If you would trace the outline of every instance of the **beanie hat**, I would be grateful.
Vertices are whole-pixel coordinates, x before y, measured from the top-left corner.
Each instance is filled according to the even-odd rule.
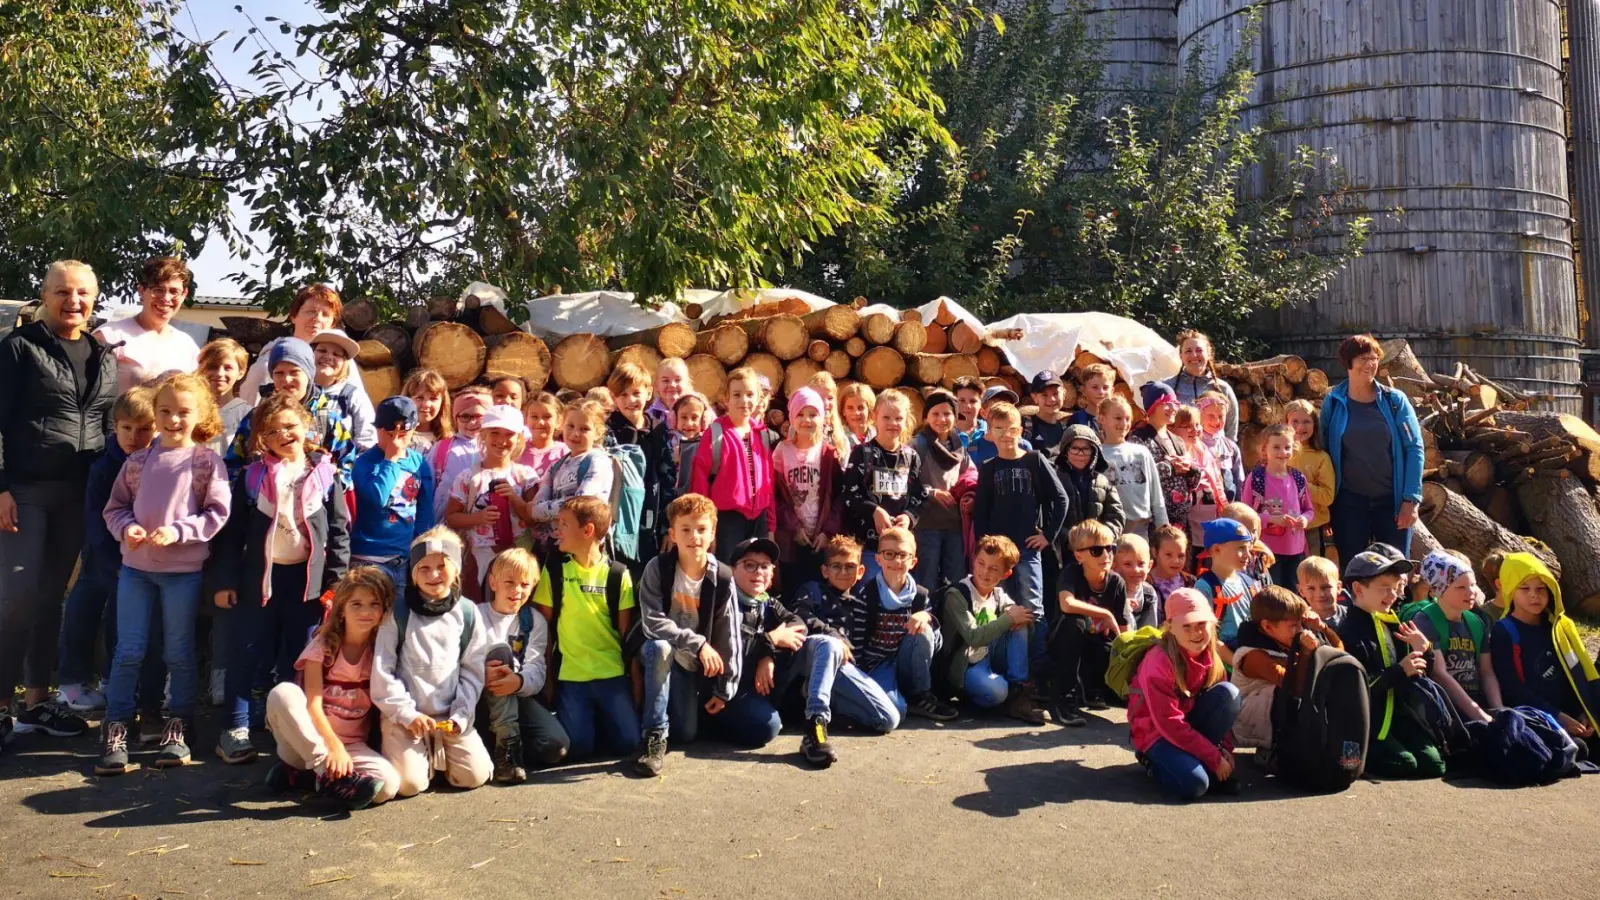
[[[274,343],[268,355],[268,376],[281,362],[288,362],[302,369],[308,381],[314,380],[316,372],[315,358],[309,343],[294,337],[285,337]]]

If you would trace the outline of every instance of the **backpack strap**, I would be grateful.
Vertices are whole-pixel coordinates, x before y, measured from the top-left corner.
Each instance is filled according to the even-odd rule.
[[[477,616],[475,604],[463,596],[458,602],[457,607],[463,611],[463,622],[459,642],[460,646],[458,660],[464,660],[467,654],[472,635],[475,629]]]
[[[605,596],[611,623],[619,638],[624,636],[620,625],[622,580],[627,573],[626,566],[613,559],[609,564],[605,588]]]
[[[1266,492],[1266,471],[1263,465],[1259,464],[1252,469],[1250,476],[1250,486],[1254,495],[1258,497],[1264,497]]]
[[[1518,626],[1513,622],[1508,622],[1506,630],[1512,645],[1512,657],[1514,669],[1519,680],[1526,681]]]
[[[1484,645],[1485,631],[1485,625],[1481,614],[1474,610],[1469,609],[1464,614],[1464,618],[1467,623],[1471,636],[1474,642],[1474,653],[1481,653]]]
[[[453,438],[447,438],[436,442],[433,448],[431,464],[435,475],[436,489],[440,488],[438,483],[442,478],[448,457],[448,452]],[[443,490],[448,491],[450,486],[443,486]]]
[[[709,475],[709,480],[714,480],[719,473],[721,461],[724,433],[724,428],[720,422],[713,422],[710,431],[711,459]]]
[[[532,602],[524,602],[518,611],[518,622],[524,642],[528,639],[533,627],[533,617],[535,613]]]

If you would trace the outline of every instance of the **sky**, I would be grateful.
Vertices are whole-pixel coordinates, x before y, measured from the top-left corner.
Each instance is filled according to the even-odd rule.
[[[270,15],[297,25],[318,14],[303,0],[236,0],[249,12],[249,16],[235,11],[235,0],[189,0],[175,24],[189,37],[209,39],[226,30],[230,38],[218,42],[213,49],[217,65],[224,75],[237,83],[247,83],[252,54],[258,49],[248,41],[237,54],[232,54],[233,44],[249,30],[251,20],[264,29],[273,29],[272,37],[286,54],[293,45],[292,39],[277,34],[274,25],[264,21]],[[240,296],[241,290],[226,278],[231,275],[244,272],[260,275],[262,256],[258,253],[248,261],[235,258],[224,240],[217,236],[208,240],[204,249],[191,265],[195,278],[194,294],[205,295]],[[236,199],[230,204],[236,223],[248,223],[248,209]]]

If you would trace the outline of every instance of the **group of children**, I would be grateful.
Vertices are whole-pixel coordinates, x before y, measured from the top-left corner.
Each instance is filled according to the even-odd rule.
[[[1244,472],[1227,394],[1190,385],[1192,407],[1167,383],[1143,385],[1144,420],[1138,428],[1108,366],[1079,374],[1085,408],[1068,413],[1059,377],[1035,378],[1026,416],[1014,392],[966,378],[926,395],[919,424],[904,393],[817,377],[768,419],[773,387],[750,368],[733,371],[718,402],[694,392],[681,360],[664,360],[654,374],[624,362],[590,395],[558,397],[502,375],[454,392],[430,369],[412,371],[400,394],[371,404],[352,375],[353,341],[327,328],[338,308],[312,294],[291,312],[323,321],[315,339],[282,338],[263,353],[261,398],[234,396],[249,359],[231,340],[206,345],[196,374],[171,374],[128,390],[115,405],[115,439],[91,474],[86,511],[91,529],[72,609],[106,615],[108,656],[99,775],[124,773],[140,740],[157,743],[154,766],[188,763],[201,673],[195,627],[202,598],[212,599],[211,694],[228,716],[215,752],[232,765],[257,758],[253,732],[271,731],[279,757],[267,780],[279,792],[311,791],[354,808],[425,790],[438,772],[457,788],[524,781],[528,770],[596,756],[629,757],[642,775],[662,772],[668,750],[706,735],[751,748],[774,741],[786,719],[802,725],[801,754],[816,767],[835,762],[834,715],[870,732],[890,733],[908,714],[948,722],[961,702],[1031,722],[1081,726],[1115,700],[1106,678],[1117,635],[1160,625],[1160,653],[1147,653],[1133,678],[1127,711],[1135,750],[1161,785],[1183,797],[1236,786],[1231,746],[1271,740],[1263,716],[1291,653],[1320,642],[1346,648],[1370,671],[1375,718],[1370,768],[1382,774],[1439,774],[1443,757],[1416,716],[1412,685],[1435,680],[1463,717],[1483,719],[1503,704],[1545,708],[1576,738],[1595,736],[1590,687],[1597,677],[1560,605],[1559,589],[1538,560],[1514,555],[1497,562],[1503,619],[1480,624],[1471,563],[1435,553],[1421,567],[1431,598],[1403,624],[1392,614],[1411,564],[1380,544],[1347,563],[1345,577],[1320,553],[1333,485],[1308,404],[1265,433],[1263,463]],[[63,641],[63,697],[75,710],[94,711],[92,622]],[[82,732],[64,715],[52,733]]]

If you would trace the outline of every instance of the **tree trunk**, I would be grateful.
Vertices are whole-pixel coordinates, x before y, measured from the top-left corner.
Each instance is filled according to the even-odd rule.
[[[357,361],[364,365],[378,365],[391,364],[404,367],[409,364],[412,339],[404,327],[397,324],[384,324],[371,329],[361,343],[362,349]],[[374,356],[369,356],[369,343],[381,344],[387,352],[389,358],[381,361]]]
[[[611,368],[613,372],[622,362],[630,362],[644,369],[649,375],[653,381],[657,370],[662,360],[660,353],[651,343],[640,343],[615,351],[611,355]]]
[[[265,319],[241,316],[223,316],[220,321],[231,339],[245,345],[255,345],[257,348],[277,338],[291,334],[293,329],[286,323],[272,321]]]
[[[843,349],[833,349],[822,363],[824,370],[837,380],[848,376],[852,368],[852,359]]]
[[[975,354],[982,345],[983,336],[981,332],[965,321],[960,321],[950,328],[948,345],[952,352],[967,354]]]
[[[846,341],[844,348],[849,356],[853,358],[858,358],[866,352],[867,344],[865,340],[858,336],[853,336]]]
[[[923,352],[927,343],[927,329],[915,315],[914,311],[907,311],[912,313],[913,318],[903,320],[896,327],[892,341],[894,348],[901,353],[907,355]]]
[[[745,331],[752,346],[763,348],[781,360],[795,359],[804,354],[809,343],[809,335],[806,324],[796,315],[775,315],[763,318],[743,320],[738,323]]]
[[[908,418],[905,426],[907,435],[913,434],[920,428],[925,408],[925,401],[921,392],[909,387],[893,388],[906,399],[908,406]]]
[[[712,354],[724,367],[736,365],[749,351],[749,337],[743,328],[735,324],[729,324],[698,332],[694,347],[694,354]]]
[[[790,395],[807,386],[812,377],[822,370],[816,362],[806,357],[802,357],[787,363],[782,381],[782,387],[784,395]]]
[[[414,354],[419,365],[435,369],[443,376],[450,390],[455,391],[472,383],[483,373],[487,352],[483,338],[470,328],[460,323],[440,321],[431,323],[418,331],[413,340]]]
[[[1495,468],[1492,459],[1484,453],[1473,451],[1449,451],[1444,454],[1449,470],[1446,474],[1452,477],[1460,478],[1471,494],[1482,494],[1493,488],[1495,477]]]
[[[427,324],[430,319],[428,308],[425,304],[411,304],[404,309],[403,322],[407,329],[413,332]]]
[[[400,394],[403,386],[403,377],[399,366],[391,364],[368,367],[358,365],[363,386],[369,397],[378,398],[375,402]]]
[[[1560,562],[1548,549],[1538,548],[1488,518],[1464,496],[1438,483],[1425,482],[1423,486],[1423,502],[1420,517],[1443,546],[1463,553],[1477,565],[1493,550],[1534,553],[1555,573],[1560,573]]]
[[[924,385],[939,385],[943,379],[945,365],[944,356],[930,354],[919,354],[912,357],[909,362],[909,372],[911,380]]]
[[[674,322],[633,333],[613,337],[607,340],[608,347],[615,352],[636,344],[646,344],[654,347],[663,358],[685,358],[693,352],[696,337],[694,329],[685,323]]]
[[[551,354],[551,376],[560,388],[583,393],[604,383],[610,372],[610,356],[604,341],[595,335],[587,333],[572,334],[559,342]]]
[[[434,321],[442,321],[454,319],[460,313],[460,301],[458,297],[450,296],[437,296],[428,300],[426,305],[428,310],[429,318]]]
[[[1424,523],[1420,520],[1413,526],[1410,553],[1410,559],[1419,562],[1432,552],[1445,549]]]
[[[498,372],[517,376],[526,383],[530,392],[537,392],[545,389],[549,381],[552,363],[552,354],[543,340],[525,332],[518,331],[505,334],[491,336],[485,339],[488,350],[484,372]]]
[[[740,365],[754,369],[759,374],[765,377],[771,390],[775,392],[779,391],[784,383],[785,375],[784,363],[776,356],[770,353],[756,352],[745,357]]]
[[[344,329],[353,336],[361,334],[375,326],[378,320],[378,311],[376,305],[370,298],[360,297],[346,302],[343,307],[341,319]]]
[[[833,351],[832,346],[825,340],[817,339],[810,342],[807,349],[807,356],[814,361],[821,363],[825,362]]]
[[[1534,537],[1547,544],[1551,552],[1563,562],[1559,572],[1564,604],[1568,611],[1579,610],[1590,616],[1600,614],[1600,531],[1600,511],[1581,479],[1564,470],[1549,474],[1542,474],[1517,484],[1515,491]],[[1506,585],[1508,592],[1516,586]]]
[[[999,375],[1003,360],[999,351],[995,347],[985,346],[979,349],[975,355],[975,361],[981,376],[989,377]]]
[[[906,359],[892,347],[878,346],[870,349],[857,360],[855,372],[858,380],[867,384],[877,392],[899,384],[906,374]]]
[[[860,324],[860,317],[856,310],[846,305],[835,305],[811,312],[801,317],[811,336],[839,342],[846,341],[856,335]]]
[[[1250,421],[1263,427],[1281,424],[1284,420],[1283,406],[1276,399],[1262,396],[1252,396],[1247,403],[1253,408],[1250,415]]]
[[[963,377],[976,377],[980,375],[974,356],[960,353],[951,353],[943,356],[944,364],[944,371],[940,384],[948,390],[953,390],[955,381]]]
[[[1327,394],[1330,389],[1329,379],[1326,373],[1319,369],[1308,369],[1304,380],[1298,387],[1298,392],[1306,398],[1319,401]]]
[[[1493,521],[1514,533],[1521,534],[1528,532],[1527,523],[1521,512],[1518,502],[1511,488],[1501,485],[1496,485],[1480,496],[1471,498],[1475,504]]]
[[[875,345],[884,345],[890,343],[894,336],[897,324],[894,319],[884,313],[875,313],[865,317],[862,321],[859,332],[860,336],[870,344]]]
[[[482,305],[479,311],[479,326],[484,336],[509,334],[518,330],[516,324],[512,322],[508,316],[492,305]]]
[[[726,369],[716,357],[709,354],[694,354],[687,358],[685,362],[693,388],[714,403],[722,400],[726,390]]]
[[[948,351],[948,330],[943,326],[937,325],[927,326],[925,330],[926,342],[921,352],[932,354],[941,354]]]

